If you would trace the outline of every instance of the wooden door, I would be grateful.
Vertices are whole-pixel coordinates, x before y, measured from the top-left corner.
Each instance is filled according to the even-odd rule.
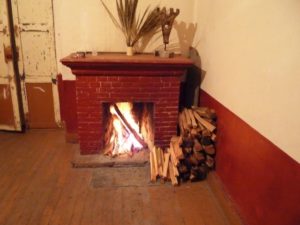
[[[29,128],[54,128],[60,126],[60,115],[58,95],[58,91],[56,83],[57,70],[56,63],[54,32],[53,13],[52,0],[15,0],[12,4],[15,28],[15,39],[20,51],[19,69],[22,79],[22,89],[25,114]]]
[[[21,127],[20,110],[17,92],[16,79],[13,64],[12,50],[11,46],[9,29],[8,18],[8,13],[7,9],[6,0],[0,0],[0,130],[21,131]]]

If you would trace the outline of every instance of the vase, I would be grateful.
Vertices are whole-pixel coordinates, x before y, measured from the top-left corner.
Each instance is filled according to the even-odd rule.
[[[127,56],[133,56],[134,54],[133,46],[127,46],[126,53]]]

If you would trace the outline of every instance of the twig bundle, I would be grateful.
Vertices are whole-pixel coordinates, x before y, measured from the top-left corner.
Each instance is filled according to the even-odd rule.
[[[155,9],[150,10],[150,7],[148,6],[141,17],[136,15],[137,11],[138,0],[116,0],[117,10],[119,22],[115,17],[104,2],[101,0],[102,4],[109,15],[111,19],[117,28],[121,30],[125,37],[127,46],[131,46],[131,47],[135,45],[139,39],[150,34],[157,32],[160,27],[160,21],[159,10]]]

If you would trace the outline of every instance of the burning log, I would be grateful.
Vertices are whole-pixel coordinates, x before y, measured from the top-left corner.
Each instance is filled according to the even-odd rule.
[[[147,144],[145,142],[131,126],[121,112],[118,107],[117,104],[113,104],[113,106],[118,117],[121,121],[124,126],[135,138],[143,147],[147,147]]]
[[[113,157],[123,154],[127,154],[129,156],[133,156],[134,153],[146,147],[152,148],[153,136],[152,130],[153,131],[151,119],[151,107],[147,107],[144,105],[136,105],[135,103],[125,102],[118,102],[118,103],[107,105],[108,106],[104,109],[108,109],[104,113],[107,119],[104,135],[104,146],[103,152],[105,155],[109,155]]]
[[[115,134],[113,134],[114,132],[113,121],[113,117],[110,117],[109,122],[107,124],[105,131],[104,139],[105,145],[109,145],[111,143],[111,139],[110,141],[111,137]]]
[[[106,149],[104,151],[104,155],[106,155],[111,154],[114,148],[114,142],[112,142],[106,145]]]

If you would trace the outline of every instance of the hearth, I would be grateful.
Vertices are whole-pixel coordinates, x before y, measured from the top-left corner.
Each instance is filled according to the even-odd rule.
[[[148,145],[150,141],[157,146],[166,147],[169,145],[171,137],[177,134],[178,108],[179,101],[180,83],[188,68],[192,66],[191,60],[181,56],[176,56],[170,59],[159,58],[149,54],[142,54],[129,57],[122,54],[112,53],[102,53],[95,56],[87,54],[85,57],[79,57],[76,53],[62,59],[61,62],[65,65],[71,68],[72,72],[76,75],[76,95],[78,126],[78,131],[81,154],[93,154],[105,151],[109,146],[109,140],[107,140],[107,122],[118,115],[108,115],[112,111],[116,111],[116,105],[129,102],[133,108],[149,109],[148,114],[151,114],[151,118],[146,120],[151,121],[151,125],[143,128],[141,120],[135,120],[139,122],[139,129],[136,133],[142,132],[142,129],[151,130],[151,133],[143,134],[138,134]],[[129,128],[125,128],[124,138],[126,139],[129,135],[134,135],[134,132],[128,132]],[[133,144],[129,144],[131,149],[134,149]],[[135,114],[142,116],[144,112]]]

